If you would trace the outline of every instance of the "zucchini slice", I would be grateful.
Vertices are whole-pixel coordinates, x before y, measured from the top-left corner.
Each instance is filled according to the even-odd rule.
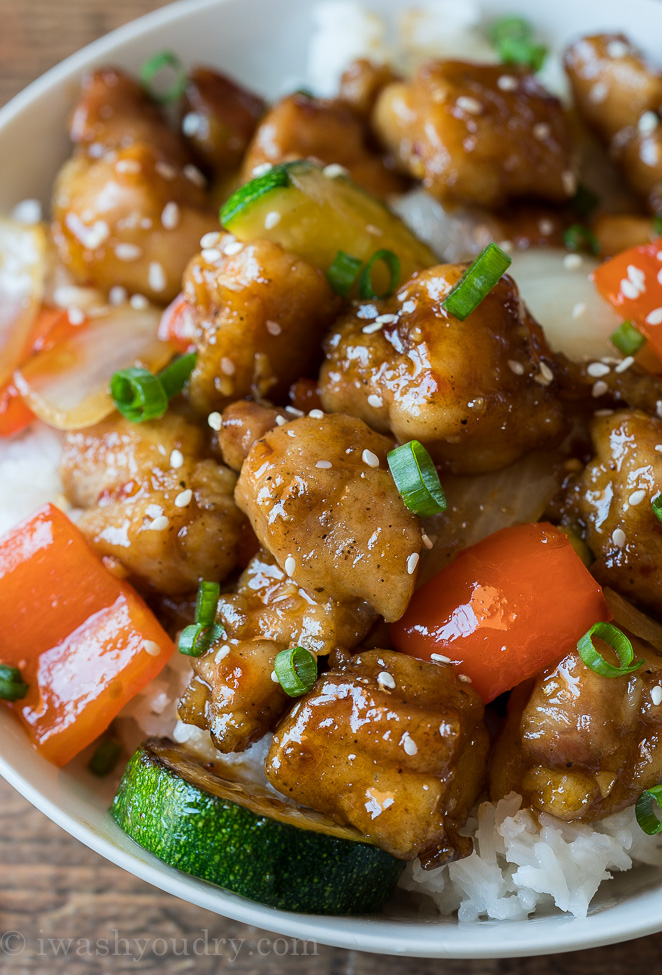
[[[295,912],[342,915],[380,912],[394,888],[405,864],[365,840],[356,830],[337,825],[323,815],[285,802],[263,787],[222,778],[218,773],[223,764],[203,766],[172,741],[164,739],[148,739],[131,758],[111,808],[112,817],[133,840],[175,868],[267,905]]]
[[[271,240],[327,273],[338,252],[342,251],[358,259],[364,264],[379,250],[390,250],[399,258],[401,270],[399,284],[404,283],[413,273],[439,263],[434,253],[413,234],[400,219],[383,204],[344,175],[326,175],[325,169],[310,161],[300,160],[277,165],[238,189],[222,207],[220,217],[223,227],[244,243],[259,239]],[[388,281],[388,273],[382,266],[374,265],[373,278],[378,294],[383,291]]]

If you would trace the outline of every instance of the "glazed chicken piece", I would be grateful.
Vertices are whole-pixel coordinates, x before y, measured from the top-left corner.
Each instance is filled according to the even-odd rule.
[[[225,463],[234,470],[240,471],[243,463],[253,445],[275,426],[293,419],[299,413],[265,406],[247,400],[243,400],[232,404],[223,411],[220,430],[217,435],[218,445]]]
[[[566,515],[571,522],[578,520],[585,528],[586,541],[595,557],[591,572],[599,582],[612,588],[658,617],[662,617],[662,525],[652,511],[651,502],[662,490],[662,453],[657,449],[662,443],[662,420],[639,411],[623,411],[594,418],[591,431],[595,456],[569,490],[566,499]]]
[[[361,58],[353,62],[346,68],[341,77],[338,99],[347,104],[360,116],[366,119],[370,118],[376,102],[381,92],[384,88],[400,79],[387,64],[374,62]]]
[[[491,795],[494,801],[513,791],[521,794],[530,806],[567,821],[578,819],[596,821],[635,802],[642,791],[662,781],[662,709],[659,696],[662,685],[662,659],[651,646],[630,635],[637,660],[645,657],[645,664],[632,675],[608,679],[597,674],[583,664],[576,650],[567,654],[556,667],[550,668],[534,681],[520,686],[511,695],[506,723],[494,748],[490,767]],[[595,641],[606,659],[611,659],[605,645]]]
[[[404,192],[407,183],[402,176],[388,168],[379,154],[370,144],[369,132],[365,123],[348,105],[339,100],[320,100],[301,93],[295,93],[278,102],[263,119],[249,148],[242,167],[242,181],[249,181],[253,176],[255,169],[266,164],[272,165],[294,159],[312,158],[326,164],[338,164],[344,167],[355,181],[375,196],[383,198]]]
[[[218,246],[206,249],[190,262],[184,277],[184,292],[192,310],[198,359],[189,384],[189,397],[195,409],[202,414],[220,410],[243,396],[285,398],[290,384],[317,363],[321,338],[336,316],[340,303],[322,272],[286,251],[278,244],[260,240],[241,246],[230,237],[219,238]]]
[[[514,65],[488,65],[457,61],[433,60],[421,66],[412,80],[391,85],[382,91],[374,111],[373,125],[382,143],[391,150],[405,172],[422,181],[427,190],[443,202],[472,204],[498,208],[513,198],[534,196],[560,203],[576,194],[576,180],[570,157],[570,141],[560,101],[544,90],[530,72]]]
[[[246,513],[261,544],[271,552],[282,569],[301,586],[312,593],[341,601],[356,598],[367,601],[389,623],[403,615],[413,593],[421,544],[420,522],[404,505],[385,460],[394,442],[370,429],[361,420],[337,414],[314,413],[272,430],[253,446],[242,467],[235,494],[237,504]]]
[[[537,446],[554,443],[563,434],[564,422],[554,379],[556,370],[539,327],[521,301],[515,283],[505,275],[466,321],[460,322],[442,308],[443,301],[464,270],[464,265],[443,265],[424,271],[402,286],[392,299],[357,306],[336,324],[325,341],[326,360],[320,375],[321,399],[326,410],[357,415],[377,431],[392,433],[401,443],[418,438],[437,462],[453,473],[479,473],[504,467]],[[375,320],[384,315],[384,325]]]
[[[263,100],[229,78],[210,68],[198,67],[189,72],[183,101],[182,116],[182,132],[196,159],[206,172],[217,175],[238,169],[248,146],[266,106]]]
[[[194,591],[200,579],[220,581],[236,566],[236,549],[245,520],[233,501],[235,474],[209,458],[204,431],[171,410],[163,419],[135,425],[116,414],[94,427],[66,434],[60,472],[67,500],[75,507],[83,509],[78,525],[96,551],[113,565],[124,569],[141,586],[169,595]]]
[[[662,74],[650,65],[641,53],[621,34],[601,34],[583,38],[567,49],[564,60],[576,104],[581,114],[610,149],[633,189],[646,200],[652,212],[658,212],[662,204],[662,129],[659,124],[659,113],[662,108]]]
[[[199,247],[201,236],[219,226],[202,187],[205,179],[189,161],[184,145],[167,127],[161,115],[135,82],[118,72],[104,70],[93,75],[73,116],[71,135],[78,148],[59,173],[54,189],[52,230],[61,260],[78,281],[108,291],[116,285],[144,295],[157,302],[168,303],[178,292],[186,263]]]
[[[473,847],[470,838],[457,834],[483,785],[489,743],[480,699],[471,686],[458,680],[451,665],[426,663],[393,651],[371,650],[352,657],[341,656],[339,663],[320,677],[310,693],[298,701],[276,731],[266,762],[267,778],[276,789],[293,800],[353,826],[396,857],[410,860],[419,856],[424,867],[431,868],[468,855]]]
[[[367,603],[355,598],[340,602],[303,589],[287,576],[268,553],[262,550],[253,559],[241,577],[235,591],[220,598],[217,618],[227,633],[208,652],[193,663],[194,676],[179,706],[179,716],[182,721],[208,730],[216,747],[224,753],[240,751],[272,729],[292,701],[272,678],[276,654],[291,646],[302,646],[319,656],[339,647],[350,649],[359,643],[371,627],[376,615]]]

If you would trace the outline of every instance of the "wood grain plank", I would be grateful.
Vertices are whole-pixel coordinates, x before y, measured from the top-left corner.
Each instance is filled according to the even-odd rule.
[[[635,968],[654,973],[661,971],[662,934],[609,948],[545,958],[473,961],[441,961],[370,955],[276,938],[254,928],[221,918],[155,889],[102,859],[55,826],[0,780],[0,975],[96,975],[103,972],[186,973],[201,975],[227,970],[245,975],[381,975],[566,975],[615,975]],[[48,68],[93,39],[163,4],[158,0],[3,0],[0,30],[0,105]]]

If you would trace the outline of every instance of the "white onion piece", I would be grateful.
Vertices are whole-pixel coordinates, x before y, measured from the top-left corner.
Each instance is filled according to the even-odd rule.
[[[563,353],[575,361],[616,355],[609,337],[622,320],[597,292],[590,275],[600,263],[597,259],[586,255],[569,255],[565,250],[533,248],[512,253],[513,262],[508,272],[517,283],[522,298],[535,318],[541,325],[553,351]],[[579,259],[580,267],[574,266]]]
[[[501,470],[485,474],[469,476],[442,475],[442,481],[448,504],[447,511],[423,521],[423,530],[434,543],[431,550],[423,549],[418,584],[424,584],[451,562],[459,551],[478,542],[500,529],[524,522],[537,522],[560,487],[562,464],[560,457],[552,452],[535,452]]]
[[[486,211],[475,208],[456,207],[448,210],[422,189],[416,189],[391,201],[391,207],[417,236],[427,244],[443,262],[454,263],[471,259],[483,250],[490,242],[499,239],[500,232],[498,222]]]
[[[23,356],[31,329],[41,304],[46,273],[47,238],[42,225],[27,226],[16,221],[0,218],[0,386],[7,381]]]
[[[662,653],[662,626],[633,605],[618,593],[604,586],[603,593],[612,612],[615,624],[627,630],[633,635],[653,646],[658,653]]]
[[[110,379],[116,371],[134,365],[141,365],[153,371],[162,369],[174,355],[172,346],[156,338],[161,311],[155,308],[135,309],[128,305],[108,309],[104,316],[93,319],[89,325],[82,326],[70,339],[32,357],[13,375],[15,383],[28,406],[44,422],[60,430],[82,429],[99,422],[112,412],[114,407],[109,391]]]

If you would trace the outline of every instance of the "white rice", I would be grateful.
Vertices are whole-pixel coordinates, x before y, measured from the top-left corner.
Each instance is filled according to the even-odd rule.
[[[23,435],[7,439],[0,438],[0,536],[48,501],[52,501],[60,507],[66,508],[67,504],[62,495],[62,488],[57,471],[60,457],[62,438],[59,433],[40,423],[34,423]]]

